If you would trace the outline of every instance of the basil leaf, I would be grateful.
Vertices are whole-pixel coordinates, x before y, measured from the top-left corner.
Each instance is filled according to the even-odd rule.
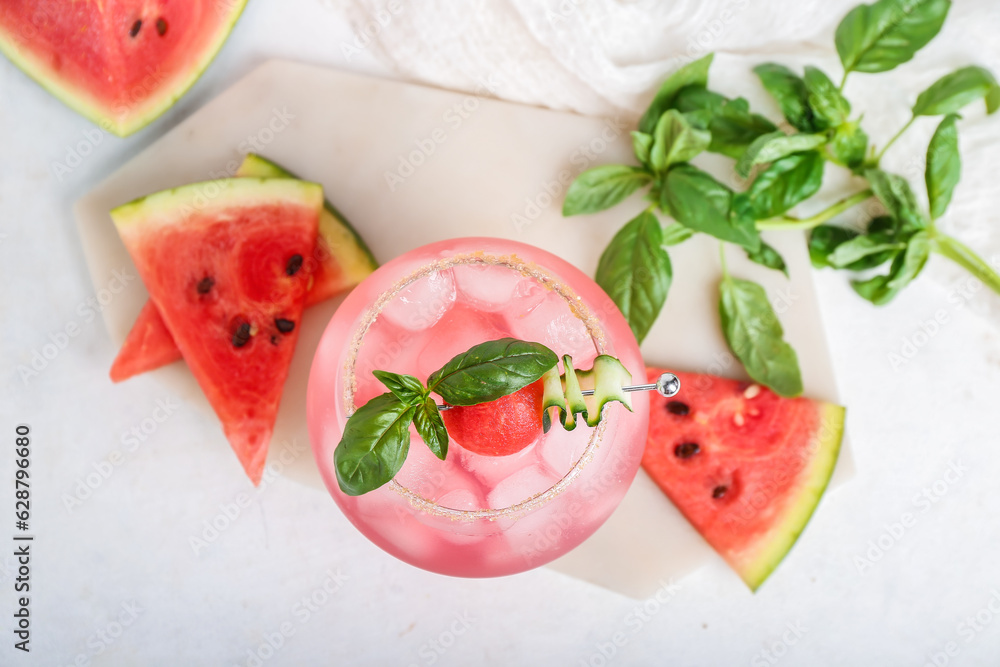
[[[771,162],[791,154],[813,149],[826,143],[826,137],[821,134],[800,134],[786,135],[779,131],[760,136],[752,143],[738,161],[736,167],[737,173],[746,178],[754,165]]]
[[[856,121],[854,122],[846,122],[838,126],[833,139],[829,146],[833,157],[841,164],[853,170],[857,169],[863,165],[866,155],[868,143],[868,136]]]
[[[672,74],[663,82],[647,110],[640,120],[639,127],[640,131],[648,134],[652,134],[661,115],[672,106],[677,93],[684,87],[692,85],[707,87],[708,79],[708,73],[714,54],[710,53],[698,60],[690,63],[679,69]]]
[[[663,183],[662,178],[658,177],[654,179],[653,185],[647,193],[643,197],[645,200],[658,205],[662,208],[663,204],[661,200],[661,191]],[[663,211],[669,213],[667,211]]]
[[[831,266],[828,257],[833,252],[842,244],[858,236],[857,232],[846,228],[832,225],[819,225],[811,230],[808,246],[811,264],[816,268],[826,268]]]
[[[920,272],[928,259],[930,251],[930,241],[929,234],[925,231],[920,231],[912,235],[906,246],[906,250],[896,255],[892,263],[888,274],[875,276],[867,280],[859,281],[852,281],[852,286],[859,295],[876,305],[884,305],[893,299],[899,291],[915,278]]]
[[[333,454],[339,488],[347,495],[356,496],[369,492],[387,483],[399,472],[407,455],[410,441],[409,426],[413,418],[415,408],[402,402],[393,393],[385,393],[372,399],[354,413],[346,423],[343,436]]]
[[[657,124],[654,133],[654,142],[651,150],[650,157],[652,168],[658,172],[664,172],[674,164],[687,162],[705,150],[711,142],[711,134],[707,131],[693,128],[680,112],[674,109],[669,109],[663,114]]]
[[[905,245],[895,238],[893,219],[887,216],[881,216],[871,221],[868,228],[867,237],[863,237],[853,230],[846,228],[829,225],[822,225],[813,229],[809,241],[810,260],[815,268],[833,267],[832,256],[844,245],[862,238],[868,238],[860,246],[881,244],[885,249],[866,254],[858,252],[854,261],[844,263],[841,268],[856,271],[860,271],[875,268],[894,258]],[[843,250],[839,256],[841,261],[847,260],[847,252],[856,252],[856,250]]]
[[[951,4],[949,0],[879,0],[871,5],[859,5],[849,12],[837,27],[835,37],[836,48],[846,72],[854,71],[872,73],[887,71],[909,60],[940,31]]]
[[[708,128],[711,133],[710,151],[739,159],[753,141],[761,136],[776,131],[776,126],[764,117],[750,112],[743,99],[738,99],[730,102],[713,114]]]
[[[419,379],[411,375],[399,374],[375,369],[372,374],[397,397],[404,403],[414,407],[423,401],[427,393]]]
[[[966,105],[982,97],[986,101],[987,113],[993,114],[1000,105],[1000,86],[989,71],[977,66],[969,66],[955,71],[939,79],[919,96],[913,108],[913,116],[930,115],[942,115],[954,113]]]
[[[925,178],[930,207],[931,220],[935,220],[943,215],[950,201],[961,174],[961,160],[959,152],[956,123],[958,116],[950,113],[942,120],[931,139],[927,151]]]
[[[417,431],[423,441],[440,460],[445,460],[448,451],[449,437],[439,410],[434,399],[430,397],[426,397],[423,402],[416,406],[413,421]]]
[[[466,352],[454,357],[428,378],[428,389],[438,393],[449,405],[466,406],[489,402],[513,393],[536,381],[548,370],[557,364],[558,359],[554,352],[540,343],[526,342],[511,338],[504,338],[476,345]]]
[[[887,287],[898,292],[916,277],[923,268],[929,256],[930,250],[930,238],[928,232],[920,231],[913,235],[907,243],[905,252],[901,255],[902,261],[897,271],[890,271],[890,280]]]
[[[734,193],[707,173],[689,164],[683,164],[675,167],[667,173],[662,194],[667,208],[678,222],[691,229],[709,234],[721,240],[732,242],[752,250],[759,248],[760,238],[754,225],[752,214],[748,216],[742,209],[732,216]]]
[[[650,162],[650,153],[654,139],[651,135],[636,131],[631,132],[633,150],[636,157],[642,164],[649,166]]]
[[[889,281],[889,277],[885,275],[878,275],[866,280],[854,280],[850,283],[857,294],[875,305],[883,305],[891,300],[895,296],[895,292],[890,291],[887,287]],[[898,260],[898,255],[896,260],[894,260],[894,266]]]
[[[870,220],[866,231],[869,235],[874,234],[883,234],[889,237],[895,237],[898,226],[891,216],[879,216]]]
[[[858,236],[839,245],[827,258],[829,264],[835,268],[841,268],[856,267],[859,262],[872,256],[879,255],[884,256],[888,250],[892,255],[897,251],[905,248],[905,244],[900,242],[893,242],[875,235]]]
[[[673,101],[671,106],[685,114],[700,111],[716,112],[728,103],[729,99],[723,95],[707,89],[702,85],[689,85],[679,90]]]
[[[732,196],[729,220],[736,234],[738,244],[750,253],[758,250],[762,242],[756,224],[752,206],[748,193],[736,193]]]
[[[568,216],[598,212],[618,204],[636,190],[652,181],[652,176],[643,169],[624,165],[603,165],[586,171],[579,175],[569,188],[563,204],[563,215]]]
[[[769,387],[781,396],[796,396],[802,393],[802,381],[796,353],[783,338],[783,330],[763,288],[759,285],[749,281],[727,277],[720,284],[719,312],[726,341],[734,355],[741,361],[752,379]]]
[[[677,245],[689,239],[695,232],[689,228],[681,224],[671,224],[662,230],[662,234],[661,247],[667,247]]]
[[[709,109],[699,109],[693,111],[683,112],[684,117],[692,127],[702,130],[708,130],[712,120],[714,112]]]
[[[638,342],[644,339],[665,302],[672,278],[672,267],[667,252],[662,248],[663,240],[662,229],[656,216],[646,210],[624,226],[614,237],[602,254],[595,275],[595,280],[613,300],[627,320]]]
[[[868,180],[875,195],[895,220],[899,221],[907,228],[921,229],[926,227],[927,223],[920,211],[915,196],[908,183],[903,177],[886,172],[880,169],[869,169],[864,172],[864,176]]]
[[[767,63],[755,67],[753,71],[757,74],[765,88],[777,102],[786,120],[794,127],[803,133],[813,133],[820,129],[816,124],[808,100],[808,93],[804,80],[783,65],[772,63]]]
[[[759,219],[781,215],[797,204],[814,195],[822,185],[824,166],[824,160],[816,151],[798,153],[779,159],[758,175],[747,192],[753,207],[754,216]]]
[[[673,104],[691,125],[698,129],[709,130],[712,140],[707,150],[737,159],[756,138],[778,129],[767,118],[750,112],[748,103],[742,97],[732,100],[704,88],[690,86],[680,90]]]
[[[808,92],[808,100],[819,129],[824,129],[837,126],[846,121],[851,109],[851,105],[825,73],[816,67],[806,66],[804,79],[806,88]]]
[[[780,271],[788,278],[788,272],[786,264],[782,257],[774,248],[762,241],[760,247],[757,251],[746,251],[747,256],[751,261],[769,268]]]

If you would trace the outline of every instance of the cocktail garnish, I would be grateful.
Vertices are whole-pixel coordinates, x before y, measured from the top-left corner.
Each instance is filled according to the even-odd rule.
[[[426,388],[417,377],[376,370],[372,372],[390,391],[371,399],[348,419],[342,438],[333,455],[339,487],[345,494],[357,496],[378,488],[392,479],[402,467],[408,452],[410,442],[409,427],[411,423],[434,454],[444,461],[448,448],[448,434],[431,392],[436,393],[450,405],[467,406],[489,402],[513,393],[538,380],[558,363],[557,355],[544,345],[510,338],[504,338],[479,344],[454,357],[441,368],[430,375]]]
[[[519,391],[541,379],[543,384],[542,417],[543,430],[547,432],[551,425],[550,408],[555,408],[560,423],[569,431],[575,428],[578,413],[591,428],[599,423],[604,405],[616,400],[632,410],[628,392],[655,389],[665,396],[675,395],[679,388],[676,377],[667,373],[655,384],[630,386],[631,376],[619,360],[608,355],[598,355],[591,370],[575,370],[570,356],[563,355],[564,374],[558,374],[556,354],[543,344],[505,338],[479,344],[456,356],[429,377],[426,386],[415,376],[376,370],[372,374],[390,390],[370,400],[349,418],[334,455],[338,484],[345,494],[357,496],[378,488],[392,479],[401,469],[409,450],[411,422],[432,452],[442,461],[447,457],[449,437],[440,411],[489,403]],[[431,393],[437,393],[447,404],[438,406]]]

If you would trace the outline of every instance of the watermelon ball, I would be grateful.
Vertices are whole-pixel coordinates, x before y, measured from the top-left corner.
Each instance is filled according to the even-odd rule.
[[[449,435],[449,439],[468,451],[485,456],[506,456],[519,452],[537,440],[542,431],[542,412],[543,384],[540,380],[514,393],[491,402],[470,406],[456,406],[442,412],[443,419]]]

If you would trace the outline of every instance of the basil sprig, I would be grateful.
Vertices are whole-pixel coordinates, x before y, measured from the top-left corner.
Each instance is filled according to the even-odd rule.
[[[762,63],[753,70],[788,122],[784,129],[750,110],[748,102],[708,89],[712,54],[679,68],[662,83],[631,138],[638,165],[605,165],[583,172],[567,191],[564,215],[591,213],[608,208],[646,187],[649,207],[619,230],[602,254],[595,277],[624,314],[639,342],[646,336],[664,304],[674,277],[668,252],[698,232],[740,247],[753,263],[787,273],[783,257],[761,239],[761,230],[810,230],[809,253],[814,266],[866,272],[888,264],[886,271],[852,280],[856,293],[877,305],[886,303],[918,276],[932,252],[948,257],[1000,294],[1000,275],[969,248],[939,231],[934,222],[946,212],[961,173],[957,131],[958,111],[982,99],[989,114],[1000,108],[1000,85],[990,72],[979,66],[962,67],[940,78],[917,97],[908,122],[876,152],[844,92],[849,74],[886,72],[911,60],[940,30],[950,8],[951,0],[879,0],[851,9],[836,29],[835,44],[843,69],[839,85],[822,70],[808,65],[799,73],[777,63]],[[781,327],[760,285],[726,274],[719,290],[724,337],[754,379],[787,396],[801,390],[801,378],[794,352],[782,339]],[[883,154],[915,121],[926,116],[944,116],[928,147],[925,180],[930,210],[922,209],[908,181],[879,167]],[[807,219],[790,216],[792,209],[820,192],[826,168],[846,168],[868,185]],[[733,158],[735,172],[750,182],[742,193],[694,164],[705,151]],[[825,223],[874,196],[887,213],[850,228]],[[665,225],[658,214],[674,219]]]
[[[390,390],[373,398],[349,417],[334,455],[335,470],[339,486],[345,494],[357,497],[389,482],[402,468],[410,446],[410,424],[414,426],[423,441],[440,460],[447,457],[449,439],[443,420],[432,393],[440,395],[448,404],[466,406],[489,402],[513,393],[536,381],[557,364],[557,355],[545,345],[509,338],[482,343],[455,357],[431,375],[426,386],[415,376],[376,370],[372,374]]]

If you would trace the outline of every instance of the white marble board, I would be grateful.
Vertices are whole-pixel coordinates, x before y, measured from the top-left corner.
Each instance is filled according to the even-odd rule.
[[[427,242],[458,236],[481,235],[515,239],[544,247],[592,274],[603,247],[619,227],[643,207],[639,197],[599,215],[565,219],[560,214],[562,196],[571,177],[586,167],[632,160],[628,132],[634,119],[586,117],[491,100],[487,80],[477,95],[462,94],[284,61],[270,61],[251,73],[135,157],[78,202],[74,211],[95,290],[109,283],[113,271],[132,266],[107,214],[110,208],[151,192],[232,173],[246,151],[260,152],[307,179],[322,183],[327,196],[364,235],[380,263]],[[636,598],[648,596],[666,580],[680,577],[716,557],[642,471],[619,510],[589,541],[549,567]],[[709,238],[694,238],[672,253],[675,277],[668,304],[642,347],[647,363],[740,377],[718,330],[715,293],[719,274],[717,245]],[[801,361],[807,395],[837,402],[838,396],[802,237],[794,232],[767,236],[788,262],[791,279],[753,265],[730,252],[730,268],[735,273],[766,285]],[[309,365],[319,338],[339,299],[308,310],[286,389],[273,442],[306,442],[305,395]],[[144,290],[132,288],[113,301],[102,315],[114,342],[121,343],[146,298]],[[211,410],[182,362],[155,372],[178,396]],[[301,457],[284,473],[305,484],[323,486],[311,457]],[[846,442],[832,484],[840,483],[854,471]],[[212,446],[228,447],[221,432],[205,434]],[[218,474],[240,474],[234,457],[234,467]],[[822,503],[814,520],[823,520]]]

